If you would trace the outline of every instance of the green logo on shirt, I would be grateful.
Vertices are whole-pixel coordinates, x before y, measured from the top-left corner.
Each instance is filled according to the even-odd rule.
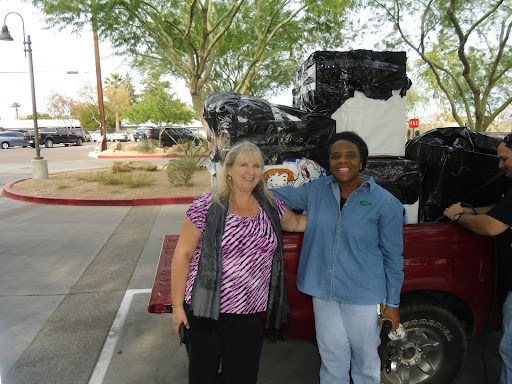
[[[365,209],[370,210],[373,203],[373,202],[361,199],[360,200],[360,206]]]

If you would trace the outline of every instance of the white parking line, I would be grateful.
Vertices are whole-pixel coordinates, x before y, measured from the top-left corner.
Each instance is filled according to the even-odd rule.
[[[151,293],[151,289],[138,289],[136,290],[127,290],[118,311],[108,336],[101,353],[89,382],[89,384],[102,384],[116,346],[119,339],[129,310],[133,299],[134,295]]]

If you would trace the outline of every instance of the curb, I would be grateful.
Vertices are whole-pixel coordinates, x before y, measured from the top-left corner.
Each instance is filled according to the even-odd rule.
[[[24,181],[28,179],[22,179],[6,184],[2,191],[2,195],[15,200],[40,204],[60,205],[83,206],[134,206],[157,205],[182,204],[190,204],[195,198],[194,196],[184,197],[164,197],[150,198],[128,199],[90,199],[70,198],[50,197],[29,195],[21,193],[15,192],[11,187],[18,182]]]
[[[110,156],[101,155],[101,154],[97,152],[89,152],[88,156],[93,158],[100,159],[121,159],[142,158],[176,158],[185,157],[185,155],[176,155],[172,154],[162,155],[136,155],[132,156],[124,155],[114,156],[116,155]],[[205,155],[202,157],[206,158],[210,156],[209,155]]]

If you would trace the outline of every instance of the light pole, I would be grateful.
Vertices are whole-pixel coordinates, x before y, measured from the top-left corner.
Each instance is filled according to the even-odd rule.
[[[24,19],[19,13],[15,12],[6,13],[0,35],[0,40],[13,41],[6,24],[6,18],[11,14],[15,14],[19,16],[22,21],[25,57],[28,54],[29,69],[31,89],[34,129],[34,138],[36,155],[32,161],[32,179],[48,179],[48,172],[47,161],[40,156],[39,137],[36,104],[34,80],[34,72],[33,68],[31,44],[30,35],[25,39]]]

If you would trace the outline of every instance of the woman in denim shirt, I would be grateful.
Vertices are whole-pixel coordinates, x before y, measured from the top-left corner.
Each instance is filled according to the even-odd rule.
[[[306,210],[308,219],[300,259],[297,280],[298,289],[313,297],[317,341],[321,358],[320,380],[322,384],[341,383],[348,384],[351,376],[354,384],[380,384],[380,361],[377,350],[380,343],[380,335],[378,308],[383,309],[381,318],[391,320],[394,331],[400,322],[399,310],[400,292],[403,281],[403,241],[402,237],[403,205],[385,189],[376,184],[373,178],[360,174],[365,167],[368,156],[368,147],[362,138],[353,132],[342,132],[334,135],[330,141],[330,176],[318,179],[297,188],[288,186],[272,190],[275,196],[284,202],[289,208]]]

